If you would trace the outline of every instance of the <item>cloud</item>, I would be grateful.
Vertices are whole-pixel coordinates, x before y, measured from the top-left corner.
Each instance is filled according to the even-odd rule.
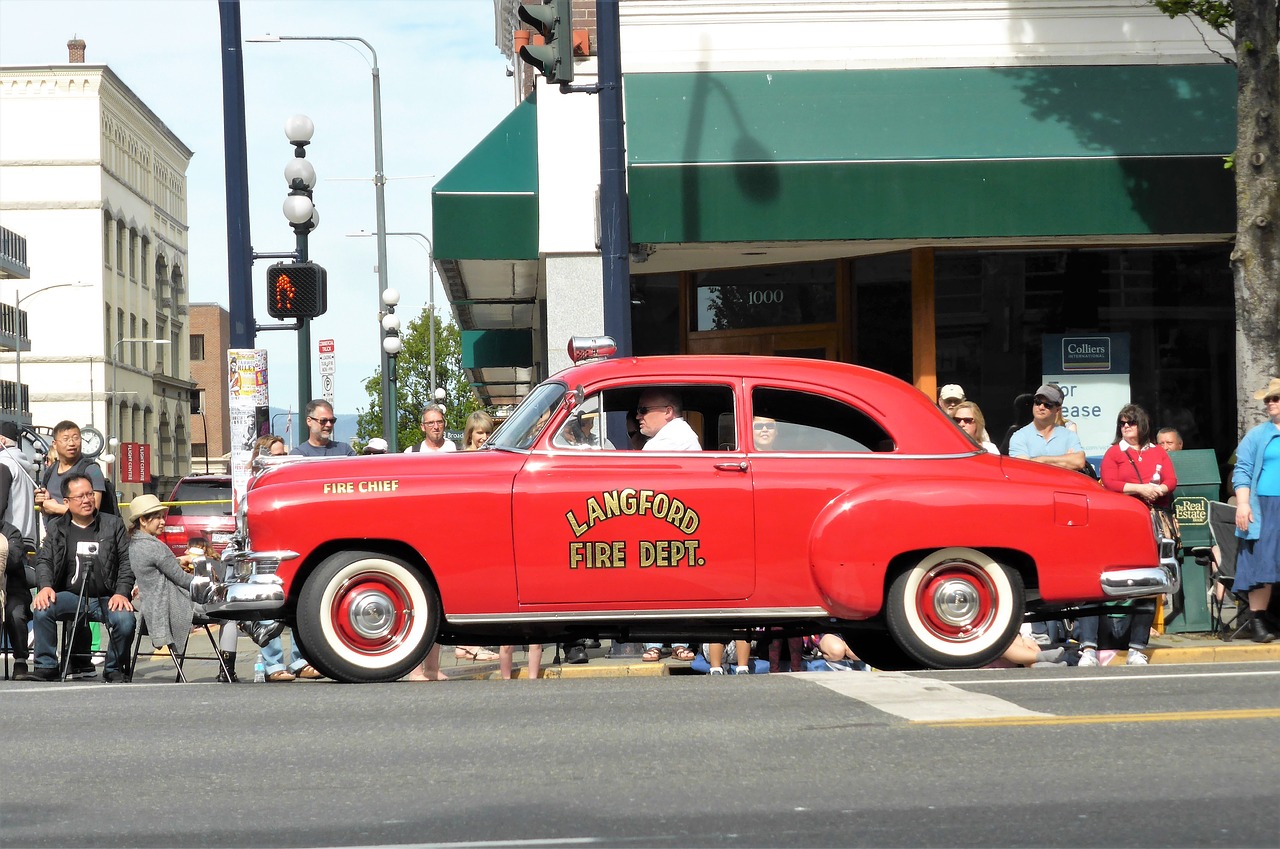
[[[283,170],[293,152],[282,131],[286,118],[301,111],[313,119],[317,131],[306,153],[320,177],[314,197],[322,222],[310,239],[310,257],[330,270],[329,312],[311,324],[313,393],[320,394],[314,346],[319,339],[334,339],[337,352],[336,407],[347,414],[368,404],[361,384],[378,368],[380,348],[375,240],[346,238],[348,232],[376,230],[371,72],[366,52],[338,42],[243,44],[252,248],[260,252],[293,250],[295,239],[280,210],[286,193]],[[514,106],[514,92],[495,42],[492,3],[409,0],[378,2],[244,0],[241,5],[242,34],[360,36],[376,48],[381,77],[387,230],[431,232],[430,188]],[[68,39],[85,39],[89,64],[107,64],[195,154],[188,170],[189,278],[192,302],[228,303],[219,5],[213,0],[0,0],[0,62],[6,65],[64,64]],[[409,322],[427,302],[427,254],[409,238],[389,238],[387,268],[390,285],[402,291],[400,314]],[[266,332],[256,338],[269,352],[272,405],[297,408],[297,341],[294,333]],[[256,321],[270,324],[265,305],[265,260],[253,270]],[[437,307],[443,311],[444,294],[437,281]]]

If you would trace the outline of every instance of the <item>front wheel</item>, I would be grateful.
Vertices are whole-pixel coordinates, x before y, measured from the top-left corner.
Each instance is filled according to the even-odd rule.
[[[1000,656],[1010,644],[1022,621],[1025,603],[1024,585],[1020,575],[977,550],[965,548],[947,548],[930,553],[896,577],[890,586],[885,613],[890,632],[904,651],[925,665],[935,668],[971,668],[985,665]]]
[[[438,634],[441,615],[439,596],[421,572],[400,559],[369,551],[344,551],[326,558],[307,580],[298,600],[296,623],[309,662],[329,678],[348,683],[385,682],[398,680],[421,663]]]

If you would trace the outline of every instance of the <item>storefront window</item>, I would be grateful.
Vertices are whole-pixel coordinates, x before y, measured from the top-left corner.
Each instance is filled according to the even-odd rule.
[[[735,269],[696,274],[696,331],[706,331],[805,325],[834,322],[836,316],[835,263],[808,264]]]

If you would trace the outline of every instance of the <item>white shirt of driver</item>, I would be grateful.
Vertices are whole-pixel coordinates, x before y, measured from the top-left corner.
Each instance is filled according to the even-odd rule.
[[[438,453],[446,453],[458,450],[456,444],[451,440],[446,439],[440,448],[432,448],[425,439],[420,443],[405,449],[403,453],[423,453],[427,454]]]
[[[675,418],[668,422],[652,437],[645,444],[642,450],[649,451],[698,451],[702,450],[701,446],[695,433],[688,423],[682,418]]]

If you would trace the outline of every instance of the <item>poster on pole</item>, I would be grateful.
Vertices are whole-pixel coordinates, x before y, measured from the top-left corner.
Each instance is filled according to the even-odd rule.
[[[1130,402],[1130,342],[1128,332],[1092,334],[1047,334],[1042,337],[1043,373],[1042,382],[1059,384],[1064,392],[1063,416],[1074,424],[1087,457],[1094,459],[1104,454],[1114,439],[1116,417],[1120,409]]]
[[[256,440],[269,431],[269,405],[267,367],[267,353],[265,349],[229,349],[228,354],[228,407],[231,438],[230,464],[233,504],[237,507],[246,490],[252,471],[253,450]]]

